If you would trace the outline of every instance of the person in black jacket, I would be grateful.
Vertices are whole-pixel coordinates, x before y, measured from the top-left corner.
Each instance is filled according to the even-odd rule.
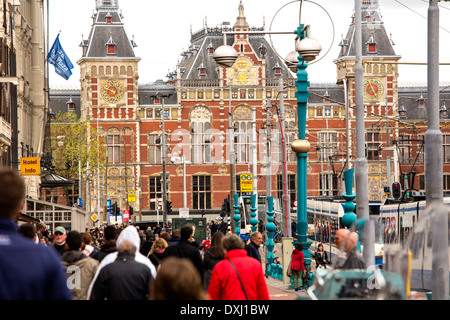
[[[261,263],[261,256],[259,252],[259,247],[261,246],[263,239],[262,240],[262,235],[260,232],[256,231],[251,234],[250,239],[250,243],[245,246],[245,250],[247,251],[247,255],[256,259]]]
[[[316,264],[316,268],[322,268],[322,267],[326,269],[326,265],[329,261],[328,260],[327,252],[325,250],[324,252],[324,247],[322,243],[320,243],[317,248],[317,250],[314,254],[314,256]]]
[[[166,249],[164,253],[163,260],[168,257],[173,256],[180,258],[186,258],[190,260],[196,268],[202,277],[202,260],[199,249],[193,246],[190,242],[193,236],[193,229],[191,225],[187,225],[182,227],[180,231],[180,238],[179,242],[175,245],[169,246]]]
[[[222,244],[222,241],[225,236],[222,232],[216,232],[212,238],[211,246],[205,252],[203,260],[203,271],[204,269],[203,277],[204,287],[205,291],[207,291],[213,268],[219,262],[224,259],[225,253],[224,248]]]
[[[92,253],[91,257],[99,261],[100,262],[102,261],[104,257],[110,253],[117,251],[116,244],[116,240],[118,233],[116,227],[112,225],[108,225],[104,230],[104,233],[105,241],[98,252]]]
[[[153,278],[149,268],[143,264],[135,261],[135,257],[137,249],[135,245],[130,242],[126,241],[119,245],[117,258],[114,262],[107,265],[102,268],[95,282],[90,296],[90,300],[147,300],[149,295],[149,288]]]

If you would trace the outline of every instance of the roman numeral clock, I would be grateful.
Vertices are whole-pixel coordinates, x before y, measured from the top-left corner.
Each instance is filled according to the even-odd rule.
[[[115,104],[120,103],[123,101],[125,90],[124,80],[102,80],[101,83],[101,88],[100,93],[102,102],[105,103]]]

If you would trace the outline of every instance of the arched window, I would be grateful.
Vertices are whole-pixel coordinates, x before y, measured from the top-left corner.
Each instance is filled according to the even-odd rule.
[[[205,106],[198,106],[191,109],[190,120],[191,144],[191,161],[194,163],[210,163],[212,160],[212,127],[211,129],[212,114],[210,110]]]
[[[252,109],[248,106],[239,106],[234,109],[233,115],[234,137],[234,146],[236,157],[236,163],[245,163],[249,162],[250,158],[250,143],[252,140]]]

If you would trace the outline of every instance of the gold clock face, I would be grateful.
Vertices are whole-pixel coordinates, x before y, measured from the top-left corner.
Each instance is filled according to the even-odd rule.
[[[381,100],[384,96],[384,85],[382,80],[380,79],[374,78],[371,78],[364,80],[364,96],[366,100],[371,101],[377,101]]]
[[[111,103],[117,103],[121,101],[125,93],[124,82],[123,80],[104,80],[101,84],[101,97],[104,102]]]

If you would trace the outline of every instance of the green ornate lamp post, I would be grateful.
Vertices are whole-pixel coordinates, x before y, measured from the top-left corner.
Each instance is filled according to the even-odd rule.
[[[299,139],[295,140],[291,145],[292,150],[297,154],[297,223],[297,240],[294,244],[302,243],[305,260],[305,267],[310,268],[312,254],[308,250],[312,243],[307,241],[307,231],[308,227],[307,220],[307,159],[310,148],[310,144],[306,139],[306,126],[307,102],[310,95],[309,90],[310,84],[308,80],[308,75],[306,69],[308,65],[307,62],[314,60],[321,50],[321,47],[317,40],[308,37],[309,27],[302,24],[297,30],[297,35],[296,50],[299,54],[297,68],[298,68],[296,85],[297,89],[296,95],[297,101],[298,123]]]

